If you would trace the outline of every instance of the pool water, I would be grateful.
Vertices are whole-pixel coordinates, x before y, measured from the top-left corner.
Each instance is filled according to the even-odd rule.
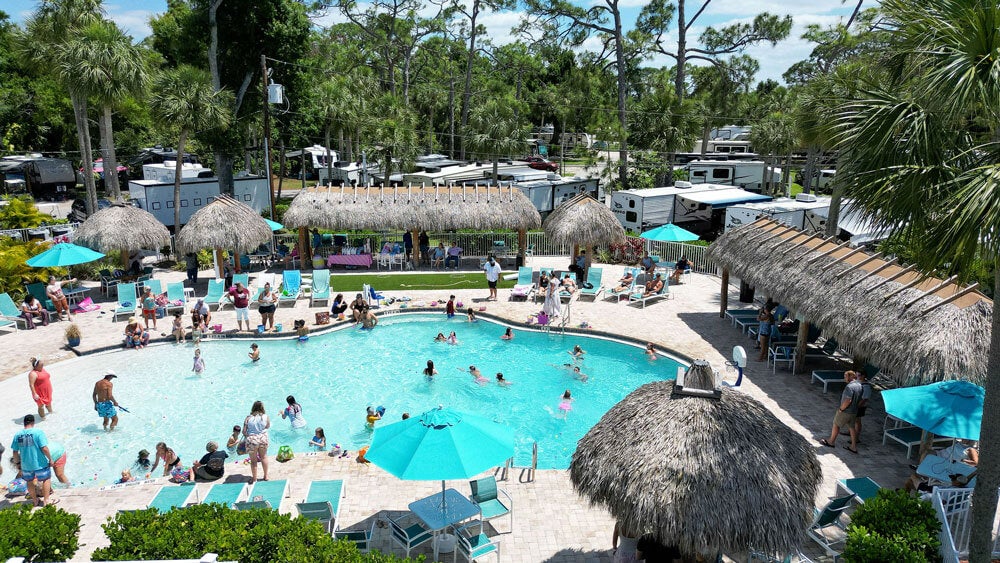
[[[680,364],[671,358],[647,359],[642,348],[596,338],[516,330],[513,342],[499,339],[506,327],[487,321],[468,323],[460,316],[448,321],[439,316],[409,314],[384,317],[375,331],[349,329],[312,337],[308,342],[260,340],[261,360],[254,365],[247,356],[250,341],[207,340],[200,346],[207,370],[199,376],[192,373],[193,345],[166,345],[85,357],[47,366],[53,377],[56,413],[39,425],[50,438],[65,444],[69,457],[67,473],[76,484],[97,485],[111,484],[143,448],[152,451],[159,440],[174,448],[186,467],[205,453],[205,442],[216,439],[223,447],[233,425],[242,424],[254,400],[262,400],[272,422],[269,454],[287,443],[297,452],[309,451],[308,442],[317,426],[325,428],[328,444],[338,443],[352,451],[370,442],[373,433],[365,425],[366,406],[385,406],[383,425],[399,421],[404,411],[414,415],[441,405],[486,416],[510,427],[515,435],[516,465],[530,465],[532,444],[538,442],[538,468],[567,468],[578,440],[615,404],[638,386],[656,380],[673,378]],[[94,410],[90,392],[106,368],[116,371],[115,396],[130,412],[121,414],[117,431],[105,433]],[[23,380],[3,382],[15,408],[0,423],[4,437],[14,433],[13,420],[33,410]],[[287,395],[294,395],[302,407],[307,426],[295,431],[280,416]],[[568,351],[577,343],[587,352],[579,365],[590,380],[582,383],[563,365],[575,363]],[[458,345],[432,342],[437,332],[457,332]],[[466,370],[471,364],[479,367],[490,383],[479,385]],[[421,374],[429,358],[434,361],[439,374],[430,382]],[[568,414],[559,408],[567,388],[574,398]],[[500,371],[512,384],[504,388],[495,383],[495,374]]]

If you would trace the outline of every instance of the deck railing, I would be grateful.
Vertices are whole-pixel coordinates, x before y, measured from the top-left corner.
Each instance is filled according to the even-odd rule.
[[[961,560],[968,558],[971,527],[971,507],[973,490],[966,488],[939,488],[934,489],[931,500],[942,526],[940,534],[941,548],[941,553],[944,563],[957,563]],[[995,522],[993,532],[994,540],[992,554],[993,558],[1000,557],[1000,535]]]
[[[72,232],[79,226],[79,223],[69,223],[65,224],[46,225],[28,229],[8,229],[0,230],[0,237],[12,238],[24,242],[31,240],[51,240],[58,237],[65,236],[71,236]]]

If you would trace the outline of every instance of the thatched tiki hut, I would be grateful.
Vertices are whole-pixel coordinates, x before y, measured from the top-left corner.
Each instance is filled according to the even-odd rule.
[[[564,246],[573,246],[573,255],[570,260],[575,260],[578,246],[583,246],[586,250],[587,268],[591,264],[595,247],[609,245],[622,242],[625,238],[625,233],[621,224],[608,207],[586,194],[580,194],[564,202],[547,217],[544,228],[547,238],[553,243]]]
[[[231,249],[238,253],[248,253],[271,239],[271,229],[262,217],[250,207],[228,196],[218,196],[215,200],[193,214],[189,221],[182,227],[176,238],[176,245],[179,253],[195,252],[205,248],[214,248],[217,258],[216,277],[222,277],[222,267],[223,261],[219,255],[222,249]]]
[[[474,229],[479,230],[495,230],[506,229],[519,231],[519,253],[525,249],[525,234],[527,230],[538,228],[541,224],[540,216],[531,201],[517,188],[505,187],[343,187],[316,187],[300,191],[284,215],[284,224],[302,229],[312,227],[335,230],[374,230],[393,229],[412,230],[414,242],[420,230]]]
[[[860,357],[881,368],[881,375],[890,375],[899,385],[913,385],[947,379],[965,379],[984,386],[988,351],[991,335],[993,302],[971,286],[961,285],[954,277],[946,280],[930,276],[859,248],[850,248],[848,243],[792,228],[768,219],[763,219],[727,232],[717,239],[709,249],[709,258],[723,268],[721,313],[727,308],[729,272],[784,305],[802,319],[796,361],[805,357],[808,324],[819,325],[825,337],[831,337]]]
[[[779,421],[767,408],[747,395],[727,388],[715,389],[715,378],[709,363],[697,360],[685,377],[683,387],[667,380],[643,385],[616,405],[579,441],[570,466],[570,477],[576,489],[593,503],[606,506],[624,529],[636,534],[652,533],[662,544],[676,546],[688,557],[722,552],[737,558],[751,550],[785,554],[800,545],[811,518],[822,471],[811,444]]]
[[[157,249],[170,243],[170,234],[167,228],[150,213],[137,207],[124,205],[121,201],[91,215],[73,232],[74,240],[85,246],[107,253],[111,251],[121,251],[124,267],[128,267],[129,252],[138,249]]]

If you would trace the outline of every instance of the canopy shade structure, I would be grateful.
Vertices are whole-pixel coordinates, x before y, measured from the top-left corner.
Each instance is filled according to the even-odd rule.
[[[272,231],[276,231],[281,229],[284,227],[282,224],[265,218],[264,220],[265,222],[271,230]]]
[[[566,246],[576,245],[587,246],[605,246],[625,241],[625,233],[621,224],[608,207],[586,194],[578,194],[559,205],[547,218],[544,225],[545,234],[554,244]]]
[[[261,244],[271,240],[272,233],[271,229],[262,217],[250,207],[227,196],[218,196],[215,200],[192,215],[188,223],[181,228],[175,243],[180,253],[194,252],[206,248],[232,249],[240,253],[250,253]]]
[[[696,203],[710,205],[714,208],[722,208],[742,203],[752,202],[769,201],[774,198],[770,196],[752,192],[737,188],[732,189],[712,190],[699,191],[687,194],[680,194],[683,198]]]
[[[128,251],[141,248],[157,249],[170,243],[170,234],[167,228],[150,213],[137,207],[116,203],[91,215],[73,232],[74,240],[86,246],[106,252],[114,250]]]
[[[735,556],[753,549],[771,553],[787,553],[800,545],[813,513],[814,499],[823,473],[812,446],[806,439],[780,422],[767,408],[746,394],[726,388],[715,390],[711,365],[700,359],[686,374],[683,388],[668,380],[645,384],[609,410],[578,443],[570,465],[570,476],[575,488],[594,504],[604,505],[627,531],[653,534],[665,545],[676,545],[685,555],[725,553]],[[707,397],[684,394],[691,389],[715,391]]]
[[[985,392],[982,387],[966,381],[946,381],[915,387],[886,390],[881,393],[887,414],[905,421],[931,433],[941,436],[972,440],[979,440]]]
[[[640,234],[641,238],[653,241],[668,242],[681,242],[699,240],[699,236],[671,223],[647,231]]]
[[[300,191],[284,215],[284,225],[295,228],[312,227],[334,230],[346,229],[351,230],[413,229],[422,230],[472,229],[485,230],[495,229],[528,230],[538,228],[541,224],[540,215],[529,199],[516,187],[344,187],[313,187]]]
[[[27,266],[40,268],[47,267],[62,267],[86,263],[94,261],[104,257],[104,254],[82,246],[67,242],[55,244],[49,249],[34,256],[26,261]]]
[[[898,385],[909,386],[950,379],[964,379],[983,385],[991,334],[993,302],[970,286],[923,275],[912,267],[903,267],[860,248],[849,248],[848,243],[792,228],[769,219],[761,220],[726,232],[713,243],[708,252],[708,258],[762,293],[782,304],[810,323],[821,327],[824,335],[833,338],[892,377]]]

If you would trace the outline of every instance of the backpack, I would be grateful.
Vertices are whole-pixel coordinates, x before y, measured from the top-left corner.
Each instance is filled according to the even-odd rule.
[[[290,460],[295,456],[290,446],[284,445],[279,448],[275,459],[279,462],[286,462]]]

